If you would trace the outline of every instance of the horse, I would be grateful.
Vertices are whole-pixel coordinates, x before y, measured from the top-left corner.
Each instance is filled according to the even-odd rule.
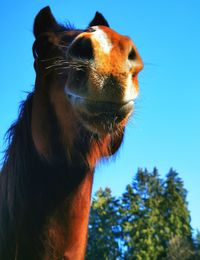
[[[88,223],[93,177],[96,164],[102,158],[108,158],[117,152],[123,140],[126,125],[134,109],[134,101],[138,94],[138,74],[143,66],[141,58],[134,44],[130,38],[119,34],[110,28],[108,22],[101,13],[97,12],[86,29],[77,29],[69,24],[63,25],[57,22],[48,5],[36,15],[33,28],[35,39],[33,46],[34,67],[36,74],[35,86],[32,92],[28,94],[26,99],[21,105],[18,119],[9,129],[7,133],[8,143],[0,176],[0,260],[35,260],[84,259],[87,241]]]

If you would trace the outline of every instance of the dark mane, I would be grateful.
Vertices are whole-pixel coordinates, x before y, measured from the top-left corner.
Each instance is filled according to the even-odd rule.
[[[73,25],[75,24],[73,24],[69,21],[65,22],[65,23],[61,25],[64,29],[64,31],[69,31],[74,30],[77,28]]]
[[[29,154],[31,145],[30,130],[31,111],[32,103],[32,98],[33,94],[29,94],[27,100],[23,103],[22,103],[19,115],[19,119],[10,127],[6,134],[8,146],[7,150],[5,154],[5,161],[0,176],[0,244],[3,248],[6,253],[7,244],[11,237],[13,242],[14,243],[14,236],[13,228],[16,229],[18,220],[15,215],[17,210],[23,207],[22,204],[24,204],[23,191],[16,188],[20,185],[23,188],[22,182],[25,181],[24,176],[27,170],[26,167],[26,160]],[[16,205],[14,201],[18,201],[21,205]],[[6,231],[10,229],[10,234]],[[12,247],[14,251],[14,245],[13,243]],[[19,175],[16,174],[18,171]],[[13,250],[12,254],[14,254]]]
[[[19,109],[19,113],[18,118],[10,127],[7,131],[5,136],[5,140],[7,144],[7,149],[5,152],[5,154],[4,161],[8,161],[9,156],[10,158],[11,145],[17,137],[18,134],[23,133],[23,125],[25,128],[25,133],[28,134],[29,131],[30,133],[31,114],[32,110],[32,103],[33,93],[29,93],[25,101],[21,102]],[[27,135],[26,136],[27,139]]]

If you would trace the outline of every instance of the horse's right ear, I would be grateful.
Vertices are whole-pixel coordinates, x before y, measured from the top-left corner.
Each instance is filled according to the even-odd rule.
[[[43,33],[48,32],[56,31],[59,26],[59,25],[55,19],[53,15],[49,6],[46,7],[40,10],[40,12],[36,15],[33,28],[33,31],[36,38]]]
[[[109,25],[107,21],[101,13],[97,12],[96,13],[92,21],[90,22],[88,27],[96,26],[100,26],[101,25],[109,27]]]

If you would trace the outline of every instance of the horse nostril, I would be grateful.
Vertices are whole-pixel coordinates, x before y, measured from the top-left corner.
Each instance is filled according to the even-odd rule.
[[[130,52],[129,51],[128,59],[131,60],[135,60],[136,58],[136,53],[134,49],[132,48]]]
[[[94,58],[92,44],[90,39],[89,38],[81,37],[76,40],[69,49],[68,53],[71,57],[81,59],[85,59],[89,60]]]

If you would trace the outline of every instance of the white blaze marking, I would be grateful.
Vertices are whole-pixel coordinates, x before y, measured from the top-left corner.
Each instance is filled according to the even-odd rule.
[[[113,46],[112,45],[108,37],[107,38],[107,34],[97,26],[95,26],[91,27],[95,29],[95,30],[92,34],[92,38],[98,41],[104,52],[104,53],[108,54],[111,50]]]

